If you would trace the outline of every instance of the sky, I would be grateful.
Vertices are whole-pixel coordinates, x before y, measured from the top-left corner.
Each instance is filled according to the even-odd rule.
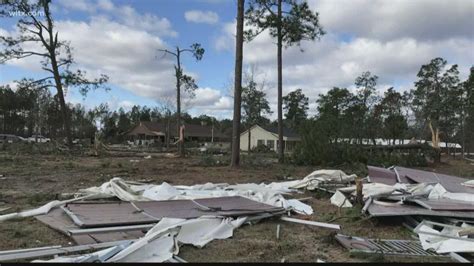
[[[105,102],[113,109],[130,109],[133,105],[162,106],[173,106],[175,101],[174,58],[163,54],[159,49],[187,48],[194,43],[199,43],[206,49],[202,61],[196,61],[188,54],[183,55],[184,71],[195,78],[199,87],[194,98],[184,95],[184,110],[194,116],[204,114],[220,118],[231,118],[233,105],[232,91],[234,63],[236,0],[61,0],[53,2],[52,11],[60,39],[70,41],[75,62],[74,68],[86,70],[89,77],[97,77],[101,74],[108,74],[110,91],[100,90],[92,91],[84,98],[73,88],[67,90],[66,99],[73,104],[79,103],[91,108]],[[401,91],[412,89],[420,66],[437,57],[443,57],[451,64],[458,64],[462,81],[467,78],[470,67],[474,65],[474,0],[307,0],[311,9],[318,12],[320,21],[326,33],[320,40],[302,42],[300,47],[289,47],[283,51],[283,95],[299,88],[309,97],[311,115],[315,113],[318,95],[326,92],[333,87],[346,87],[354,91],[354,80],[365,70],[379,76],[378,91],[381,95],[389,86]],[[257,81],[264,84],[264,89],[273,112],[268,118],[275,119],[277,98],[276,81],[277,77],[275,41],[266,31],[251,42],[244,44],[244,66],[246,73],[252,70]],[[14,81],[23,78],[40,78],[48,75],[41,68],[38,58],[30,57],[26,59],[10,61],[0,66],[0,84],[11,84],[14,88]],[[0,35],[16,35],[17,31],[15,25],[20,16],[13,15],[9,18],[0,18]],[[32,45],[30,49],[41,49]]]

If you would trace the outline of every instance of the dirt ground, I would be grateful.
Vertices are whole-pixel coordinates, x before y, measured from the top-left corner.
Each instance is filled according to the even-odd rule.
[[[107,157],[48,155],[14,155],[0,152],[0,208],[11,207],[8,213],[37,207],[52,200],[59,198],[62,193],[73,193],[79,189],[99,185],[115,177],[121,177],[127,180],[145,181],[158,184],[165,181],[171,184],[191,185],[209,182],[220,183],[238,183],[283,181],[285,176],[302,178],[319,167],[280,165],[275,163],[263,166],[243,166],[238,170],[232,170],[225,166],[203,166],[202,158],[195,156],[186,159],[168,158],[161,156],[154,156],[150,159],[139,157]],[[422,262],[445,261],[445,259],[372,256],[352,255],[334,240],[334,232],[322,228],[296,224],[273,219],[269,219],[254,225],[246,225],[234,231],[234,235],[231,239],[213,241],[201,249],[190,246],[181,246],[179,255],[189,262],[314,262],[318,259],[328,262],[377,262],[381,261],[404,262]],[[396,219],[369,219],[361,216],[357,208],[340,210],[329,203],[329,195],[322,192],[306,192],[302,194],[292,195],[296,198],[314,197],[308,202],[316,212],[310,217],[301,217],[309,220],[338,223],[343,227],[340,233],[362,237],[386,239],[412,239],[411,233],[401,225],[401,221]],[[53,245],[74,245],[69,238],[49,228],[32,217],[0,223],[0,250],[17,249]],[[439,165],[424,168],[450,174],[455,174],[463,176],[474,176],[474,165],[465,161],[452,159]],[[276,239],[276,228],[279,223],[281,227],[280,239]],[[349,175],[351,170],[344,169]]]

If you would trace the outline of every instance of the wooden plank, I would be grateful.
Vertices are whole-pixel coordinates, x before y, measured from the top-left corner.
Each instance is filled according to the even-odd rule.
[[[310,221],[298,219],[287,217],[281,217],[280,219],[284,221],[297,223],[301,224],[310,225],[314,226],[321,227],[334,230],[339,230],[341,229],[340,225],[334,224],[324,223],[320,222]]]

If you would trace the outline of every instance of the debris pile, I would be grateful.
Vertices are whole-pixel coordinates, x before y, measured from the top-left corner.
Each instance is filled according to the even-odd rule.
[[[436,252],[436,254],[452,255],[458,258],[461,257],[455,252],[466,253],[474,253],[474,192],[473,181],[454,176],[395,166],[387,169],[373,166],[368,166],[369,173],[362,188],[364,204],[361,212],[372,217],[402,217],[405,221],[404,225],[418,235],[420,246],[425,251]],[[390,249],[384,250],[382,246],[395,245],[386,243],[378,246],[366,239],[350,238],[341,235],[336,238],[342,245],[347,247],[351,244],[364,246],[363,251],[372,252],[410,254],[410,252],[402,252],[403,248],[394,251]],[[331,198],[331,203],[341,208],[354,207],[350,200],[354,201],[357,187],[354,185],[337,189]],[[412,250],[419,250],[418,246]],[[417,254],[429,255],[421,252]],[[400,247],[404,245],[397,242]]]
[[[332,181],[343,181],[356,178],[337,170],[318,170],[301,180],[263,184],[217,184],[209,183],[191,186],[173,186],[165,182],[159,185],[125,181],[120,178],[114,178],[100,186],[80,190],[75,194],[75,198],[64,201],[54,201],[36,209],[12,214],[0,215],[0,221],[16,218],[32,216],[52,228],[69,236],[78,245],[69,247],[56,246],[0,252],[0,261],[36,259],[32,261],[65,262],[184,262],[178,255],[180,245],[186,244],[198,247],[203,247],[212,240],[232,237],[234,230],[245,224],[252,223],[271,217],[278,217],[284,221],[321,227],[331,230],[340,230],[340,225],[291,218],[286,216],[293,212],[298,214],[309,215],[313,213],[312,207],[296,199],[287,199],[283,196],[297,192],[297,188],[314,187],[323,182]],[[84,255],[71,255],[77,253],[92,250],[98,251]],[[56,257],[48,260],[38,260],[52,255]]]
[[[318,170],[301,179],[265,184],[249,183],[245,184],[209,183],[190,186],[171,185],[165,182],[160,185],[126,181],[117,177],[99,186],[78,190],[73,199],[51,202],[39,208],[22,212],[0,215],[0,222],[8,219],[32,216],[52,228],[70,237],[78,245],[65,247],[57,246],[18,250],[0,251],[0,261],[23,260],[63,262],[185,262],[178,256],[180,245],[191,245],[201,247],[216,239],[224,239],[232,237],[234,230],[246,224],[250,224],[269,218],[278,218],[283,221],[309,225],[337,231],[342,229],[339,225],[288,217],[292,213],[309,216],[314,212],[312,207],[304,203],[304,199],[290,199],[285,197],[306,190],[322,190],[332,193],[330,202],[340,208],[352,208],[358,204],[362,209],[362,214],[371,217],[401,217],[404,225],[417,235],[418,240],[370,239],[340,234],[334,235],[337,241],[352,252],[370,253],[399,256],[413,256],[450,257],[456,261],[467,262],[466,256],[474,253],[474,181],[454,176],[400,167],[383,168],[368,166],[369,175],[362,179],[339,170]],[[276,235],[280,238],[280,228],[278,224]],[[52,256],[56,257],[48,260],[38,260]],[[76,255],[79,252],[93,252],[86,254]]]

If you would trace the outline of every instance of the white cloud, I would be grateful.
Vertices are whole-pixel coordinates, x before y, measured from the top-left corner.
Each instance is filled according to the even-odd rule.
[[[137,105],[136,103],[126,100],[122,101],[121,101],[118,103],[119,109],[120,107],[125,109],[126,110],[130,110],[133,106]]]
[[[391,40],[401,38],[413,38],[419,40],[436,40],[457,37],[474,37],[473,23],[474,11],[474,2],[463,0],[438,1],[428,0],[393,0],[389,1],[383,0],[310,0],[310,6],[320,14],[321,24],[330,32],[348,33],[360,37],[376,38],[380,40]]]
[[[96,6],[92,1],[86,0],[63,0],[59,1],[59,3],[60,5],[69,10],[76,10],[90,12],[95,12],[96,10]]]
[[[111,0],[99,0],[97,3],[97,5],[100,9],[110,11],[112,11],[115,7]]]
[[[190,22],[199,23],[214,24],[218,22],[219,21],[219,17],[217,13],[210,11],[191,10],[185,12],[184,16],[186,20],[186,21]]]
[[[301,47],[291,47],[283,51],[283,94],[285,94],[300,87],[309,98],[312,105],[320,94],[335,86],[350,88],[358,75],[367,70],[379,76],[379,90],[383,90],[390,86],[403,90],[412,88],[419,68],[435,57],[443,57],[450,63],[459,65],[462,80],[467,78],[469,68],[474,60],[474,37],[471,29],[466,26],[472,24],[466,14],[473,12],[472,3],[456,1],[452,7],[431,0],[432,5],[422,1],[426,7],[421,4],[409,4],[416,1],[375,1],[375,3],[360,0],[343,2],[322,0],[316,2],[323,26],[328,33],[318,42],[303,42]],[[267,97],[274,112],[271,117],[276,118],[276,82],[277,78],[275,41],[266,31],[250,42],[244,44],[244,63],[249,64],[256,64],[263,74],[256,77],[260,81],[265,80],[268,85]],[[214,49],[232,54],[235,41],[235,22],[223,24],[221,36],[214,40]],[[435,21],[442,21],[443,14],[451,14],[451,17],[459,17],[460,22],[455,23],[450,20],[441,29]],[[407,6],[416,8],[417,13],[407,12]],[[377,11],[384,15],[371,15]],[[436,33],[440,28],[444,33]],[[392,25],[399,25],[399,29]]]
[[[132,27],[137,30],[143,30],[161,36],[168,36],[175,37],[177,36],[177,32],[173,30],[170,21],[166,18],[162,18],[150,13],[145,13],[143,14],[136,11],[132,6],[126,5],[114,5],[111,0],[101,0],[97,1],[85,0],[63,0],[57,2],[65,11],[74,10],[85,11],[94,16],[100,17],[116,21],[128,26]]]

